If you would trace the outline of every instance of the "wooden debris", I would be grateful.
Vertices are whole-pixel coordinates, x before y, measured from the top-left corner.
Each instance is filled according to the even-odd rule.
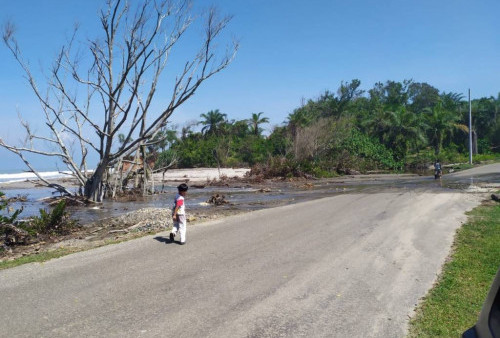
[[[120,229],[116,230],[111,230],[108,232],[109,234],[114,233],[128,233],[129,231],[125,229]]]
[[[225,204],[228,204],[229,202],[225,200],[225,196],[224,195],[214,194],[216,195],[212,195],[206,202],[213,205],[218,206]]]
[[[0,228],[1,228],[5,229],[3,231],[5,235],[4,240],[5,244],[9,245],[18,244],[26,244],[28,241],[30,237],[29,233],[23,229],[17,227],[12,224],[4,223],[0,223]]]
[[[269,188],[260,188],[262,189],[258,189],[257,191],[263,193],[271,192],[272,190]]]

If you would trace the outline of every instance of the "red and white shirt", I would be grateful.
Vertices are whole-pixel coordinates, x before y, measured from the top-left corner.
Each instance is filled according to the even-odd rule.
[[[177,213],[179,215],[185,215],[185,207],[184,198],[182,195],[178,194],[177,194],[174,200],[174,206],[173,210],[175,210],[176,207],[179,207]]]

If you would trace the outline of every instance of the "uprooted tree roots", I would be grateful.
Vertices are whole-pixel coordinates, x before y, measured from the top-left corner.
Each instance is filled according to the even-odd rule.
[[[216,206],[218,206],[226,204],[230,204],[230,202],[226,201],[225,197],[224,195],[214,194],[207,200],[207,203],[212,204]]]

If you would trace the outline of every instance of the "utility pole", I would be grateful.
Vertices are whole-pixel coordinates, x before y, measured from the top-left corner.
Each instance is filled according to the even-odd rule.
[[[469,164],[472,164],[472,123],[471,106],[470,87],[468,91],[469,105]]]

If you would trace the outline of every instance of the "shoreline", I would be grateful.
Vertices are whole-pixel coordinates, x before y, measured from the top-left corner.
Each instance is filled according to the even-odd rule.
[[[256,182],[226,182],[222,185],[202,187],[193,187],[192,196],[192,203],[206,200],[207,196],[214,193],[226,193],[230,202],[226,206],[211,207],[207,204],[191,209],[189,223],[194,225],[236,214],[293,204],[308,200],[347,194],[370,194],[396,190],[405,191],[431,191],[435,193],[445,193],[455,189],[467,194],[481,195],[494,188],[498,190],[498,176],[485,175],[485,180],[478,180],[479,176],[484,175],[488,171],[499,172],[490,166],[486,168],[478,168],[467,170],[469,175],[475,176],[476,189],[464,186],[443,186],[442,182],[436,182],[433,177],[422,177],[412,174],[390,174],[352,175],[320,180],[291,180],[283,179],[278,181],[268,180]],[[0,248],[0,263],[25,256],[31,256],[56,250],[62,247],[75,251],[86,250],[115,242],[119,242],[163,231],[170,226],[170,212],[168,195],[154,195],[162,199],[156,203],[151,200],[129,201],[134,204],[134,208],[116,202],[109,205],[80,209],[86,213],[97,213],[101,218],[88,223],[80,223],[81,226],[69,235],[50,239],[45,242],[36,242],[28,245]],[[173,170],[158,182],[190,182],[193,186],[197,182],[204,183],[218,177],[218,169],[202,168],[204,169],[189,169]],[[242,178],[249,169],[221,169],[221,174],[231,178],[238,175]],[[450,179],[469,184],[469,180],[463,177],[467,174],[450,174]],[[22,182],[27,184],[27,189],[34,188],[33,182]],[[102,216],[105,212],[118,214],[110,217]],[[500,163],[493,166],[500,169]],[[172,183],[170,188],[176,186]],[[242,185],[246,190],[242,191]]]
[[[162,173],[155,173],[153,177],[155,185],[167,182],[188,182],[198,184],[203,183],[224,177],[232,178],[235,177],[240,178],[244,177],[246,173],[250,171],[250,168],[220,168],[220,177],[218,168],[188,168],[186,169],[172,169],[167,171],[164,176]],[[38,180],[22,180],[24,181],[4,182],[0,182],[0,190],[36,189],[48,187],[40,184]],[[77,188],[78,186],[76,179],[69,177],[59,177],[54,179],[48,179],[49,182],[59,184],[69,188]]]

